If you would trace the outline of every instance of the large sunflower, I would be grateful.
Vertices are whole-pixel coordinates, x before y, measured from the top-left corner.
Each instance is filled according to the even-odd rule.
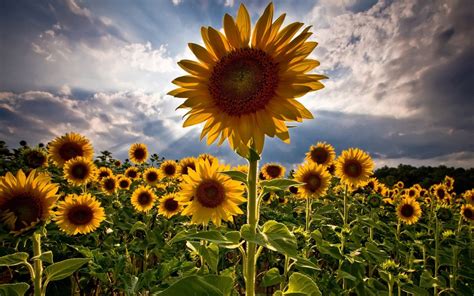
[[[419,204],[415,199],[411,198],[405,198],[400,201],[400,202],[397,207],[397,215],[400,220],[405,223],[409,225],[413,224],[417,222],[421,216],[422,213],[421,208]]]
[[[80,195],[72,194],[67,195],[64,201],[58,203],[58,208],[54,219],[58,225],[60,229],[70,235],[85,234],[95,231],[99,227],[101,222],[106,219],[104,210],[101,206],[100,202],[88,193]]]
[[[244,187],[241,182],[233,180],[228,176],[219,172],[230,170],[230,166],[221,165],[216,161],[211,164],[206,160],[199,160],[197,164],[196,171],[190,169],[188,175],[183,175],[182,190],[178,200],[184,203],[187,207],[183,210],[182,215],[192,215],[192,223],[199,224],[206,224],[211,220],[215,225],[220,226],[222,220],[233,221],[233,216],[243,214],[242,210],[238,206],[247,200],[243,197]]]
[[[86,184],[95,180],[97,173],[97,169],[95,165],[92,160],[81,157],[77,157],[70,160],[65,163],[63,169],[64,176],[72,185],[78,186]]]
[[[155,194],[153,192],[150,187],[146,186],[140,186],[134,191],[131,197],[131,202],[133,206],[137,211],[146,212],[147,212],[152,209],[157,198]]]
[[[351,185],[357,187],[366,184],[372,174],[374,166],[373,162],[369,155],[365,152],[357,148],[350,148],[350,149],[342,151],[342,153],[337,160],[336,165],[336,176],[338,176],[344,184]]]
[[[27,178],[21,169],[15,176],[9,172],[4,177],[0,178],[0,221],[6,224],[11,231],[18,234],[29,229],[41,221],[45,221],[51,216],[51,209],[58,198],[56,194],[58,190],[58,185],[50,182],[50,178],[45,174],[36,172],[34,169],[29,174]]]
[[[170,193],[162,197],[159,201],[159,208],[158,213],[168,218],[170,218],[175,215],[181,212],[183,208],[183,207],[182,203],[178,200],[178,196],[174,193]]]
[[[285,15],[281,16],[273,22],[273,4],[270,3],[256,24],[251,35],[251,22],[249,14],[244,5],[240,6],[236,19],[226,13],[223,22],[223,33],[211,27],[202,27],[201,32],[205,47],[189,42],[189,47],[199,61],[183,60],[178,63],[190,75],[179,77],[172,82],[180,87],[168,93],[173,96],[187,99],[178,108],[190,108],[184,127],[206,122],[201,134],[201,139],[207,135],[207,144],[211,144],[219,138],[218,145],[228,139],[230,146],[245,154],[248,145],[253,138],[255,148],[260,152],[263,148],[265,135],[272,137],[276,136],[289,144],[289,134],[286,122],[313,118],[311,113],[295,99],[309,92],[324,88],[320,81],[326,76],[308,73],[320,64],[317,60],[307,58],[318,43],[306,41],[312,34],[307,26],[299,35],[294,36],[303,25],[302,23],[293,23],[281,29]]]
[[[308,162],[299,166],[295,172],[294,179],[299,182],[306,184],[299,186],[297,191],[299,196],[306,198],[316,198],[324,195],[329,187],[331,176],[327,171],[325,166],[321,165],[312,162]]]
[[[328,166],[332,164],[335,159],[336,154],[334,148],[329,144],[325,142],[318,142],[316,145],[312,145],[306,155],[306,159],[309,161],[314,162],[321,165]]]
[[[279,164],[275,163],[267,163],[262,167],[261,172],[265,178],[266,180],[270,180],[274,179],[281,178],[284,176],[285,172],[285,167]]]
[[[152,186],[156,185],[160,180],[160,171],[156,168],[152,167],[148,167],[143,174],[143,178],[147,184],[151,185]]]
[[[180,171],[182,175],[187,175],[188,173],[188,169],[192,169],[195,170],[196,168],[196,163],[197,159],[194,157],[188,157],[180,160],[179,163]]]
[[[87,159],[92,159],[94,151],[92,146],[89,140],[83,136],[79,134],[75,133],[67,133],[60,137],[55,138],[48,146],[49,154],[50,158],[54,161],[57,166],[62,167],[65,163],[67,161],[73,158],[81,156]]]
[[[172,160],[166,160],[168,161],[164,161],[160,166],[160,171],[163,177],[174,178],[175,176],[176,178],[179,173],[179,168],[176,162]]]
[[[129,157],[131,162],[136,164],[140,164],[145,162],[147,160],[148,156],[148,150],[146,145],[142,143],[135,143],[133,144],[132,144],[129,150]]]

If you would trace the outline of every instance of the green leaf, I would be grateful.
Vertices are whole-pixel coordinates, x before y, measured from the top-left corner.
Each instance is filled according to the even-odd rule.
[[[85,264],[91,260],[88,258],[74,258],[70,259],[67,259],[53,264],[46,267],[44,271],[46,276],[46,279],[50,281],[55,281],[63,279],[68,277]]]
[[[20,283],[4,284],[0,284],[0,295],[17,296],[23,296],[29,288],[29,284],[22,282]]]
[[[203,256],[205,262],[209,267],[212,271],[216,272],[219,270],[217,270],[219,259],[219,248],[217,244],[212,243],[207,246],[202,245],[199,243],[195,242],[194,241],[193,246],[201,256]]]
[[[246,184],[247,182],[247,174],[244,173],[240,171],[222,171],[224,172],[219,172],[225,174],[232,178],[234,180],[242,182]]]
[[[300,268],[304,268],[316,270],[321,270],[318,266],[309,260],[298,256],[299,257],[292,257],[295,261],[296,266]]]
[[[406,285],[402,285],[401,290],[406,292],[410,294],[416,295],[425,296],[429,295],[428,291],[425,289],[415,286],[411,284],[404,284]]]
[[[305,275],[300,273],[294,272],[289,279],[288,289],[284,293],[284,295],[299,295],[318,296],[322,295],[316,283],[309,277]]]
[[[420,278],[420,284],[419,286],[423,288],[432,288],[438,285],[438,283],[436,279],[432,276],[430,271],[426,270],[424,270],[421,275]]]
[[[334,245],[322,239],[322,235],[320,231],[316,230],[311,233],[311,237],[316,241],[316,246],[319,252],[330,256],[338,260],[342,260],[344,258],[340,252],[340,249]]]
[[[272,268],[265,273],[262,279],[262,281],[260,285],[262,287],[267,287],[272,286],[278,284],[283,281],[283,277],[284,276],[280,275],[278,268],[274,267],[275,268]]]
[[[280,179],[275,179],[262,181],[258,184],[263,187],[263,191],[265,192],[276,191],[285,190],[289,188],[291,186],[299,186],[303,184],[299,182],[291,179],[286,179],[282,178]]]
[[[157,295],[164,296],[186,295],[201,296],[226,296],[231,294],[233,283],[232,277],[210,275],[202,277],[193,275],[181,279],[174,283],[170,287],[163,291],[158,293]]]
[[[291,257],[297,256],[297,241],[294,235],[290,232],[285,224],[270,220],[263,225],[262,234],[265,238],[267,242],[266,247],[270,249],[287,255]]]
[[[40,256],[35,256],[31,258],[31,260],[40,259],[44,262],[52,264],[53,262],[53,255],[52,251],[45,251],[47,252],[43,252]]]
[[[18,253],[11,254],[4,256],[0,257],[0,266],[13,266],[25,263],[29,256],[28,253],[22,252],[16,252]]]
[[[148,228],[145,223],[141,222],[142,221],[137,221],[132,227],[130,231],[130,233],[134,233],[138,230],[140,230],[145,232],[149,229]]]
[[[215,243],[219,245],[231,245],[238,244],[240,239],[240,233],[237,231],[229,231],[224,235],[220,232],[215,230],[207,231],[203,231],[199,232],[195,230],[191,230],[189,231],[182,231],[175,235],[168,243],[171,244],[181,241],[187,240],[188,241],[197,241],[204,240]]]

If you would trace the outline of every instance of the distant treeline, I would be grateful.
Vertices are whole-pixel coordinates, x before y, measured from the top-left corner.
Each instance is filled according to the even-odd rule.
[[[433,167],[426,166],[418,167],[400,164],[398,167],[389,167],[385,166],[376,170],[375,175],[378,179],[387,185],[391,186],[399,180],[403,181],[406,187],[412,186],[414,184],[419,183],[424,188],[428,188],[432,185],[443,181],[445,176],[447,175],[455,179],[454,189],[457,194],[463,193],[466,190],[474,188],[474,168],[467,169],[450,167],[443,166]]]

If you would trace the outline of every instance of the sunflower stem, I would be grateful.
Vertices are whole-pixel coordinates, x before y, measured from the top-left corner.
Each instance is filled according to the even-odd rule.
[[[310,230],[311,218],[311,214],[312,208],[311,210],[312,202],[312,201],[310,197],[309,196],[306,200],[306,218],[305,216],[306,222],[305,229],[309,234]]]
[[[41,258],[40,260],[41,253],[42,255],[41,248],[41,234],[37,233],[34,233],[32,238],[34,255],[36,258],[34,261],[34,270],[35,274],[34,279],[34,296],[42,296],[42,282],[43,266]]]
[[[289,264],[290,260],[289,256],[285,255],[284,270],[283,276],[283,280],[280,284],[280,290],[283,291],[286,284],[289,267]]]
[[[435,260],[434,264],[435,263],[434,277],[437,281],[438,279],[439,259],[439,235],[440,227],[438,218],[435,216]],[[437,289],[438,291],[437,284],[436,284],[434,288],[434,295],[437,295]]]
[[[256,237],[256,233],[259,215],[257,211],[257,176],[258,160],[249,160],[248,185],[248,192],[247,215],[247,222],[250,226],[250,233],[252,237]],[[247,241],[247,255],[246,266],[244,266],[244,270],[246,290],[246,296],[255,296],[255,280],[256,258],[256,243]]]
[[[348,211],[347,196],[348,186],[346,183],[344,191],[343,208],[343,228],[341,234],[341,253],[343,257],[345,253],[345,237],[346,229],[348,226],[347,219],[348,221]],[[343,290],[346,290],[346,280],[347,279],[343,278]],[[341,268],[343,263],[343,259],[340,260],[339,268]]]

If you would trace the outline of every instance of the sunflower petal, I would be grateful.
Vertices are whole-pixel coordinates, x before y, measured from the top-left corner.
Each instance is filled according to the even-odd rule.
[[[241,4],[238,11],[237,16],[237,27],[239,31],[240,35],[241,44],[245,47],[247,47],[249,43],[250,39],[251,29],[251,22],[249,14],[244,4]]]
[[[272,23],[273,13],[273,4],[269,3],[265,10],[263,14],[256,23],[252,37],[252,46],[257,48],[261,48],[262,44],[261,43],[264,36],[267,31],[269,30]]]
[[[193,53],[200,61],[209,66],[210,66],[214,65],[217,60],[215,56],[212,54],[205,48],[197,44],[192,43],[188,43],[188,46]]]
[[[225,14],[223,21],[223,26],[225,33],[226,36],[230,44],[233,48],[238,48],[242,47],[241,44],[241,40],[240,36],[239,31],[233,19],[229,14]]]

